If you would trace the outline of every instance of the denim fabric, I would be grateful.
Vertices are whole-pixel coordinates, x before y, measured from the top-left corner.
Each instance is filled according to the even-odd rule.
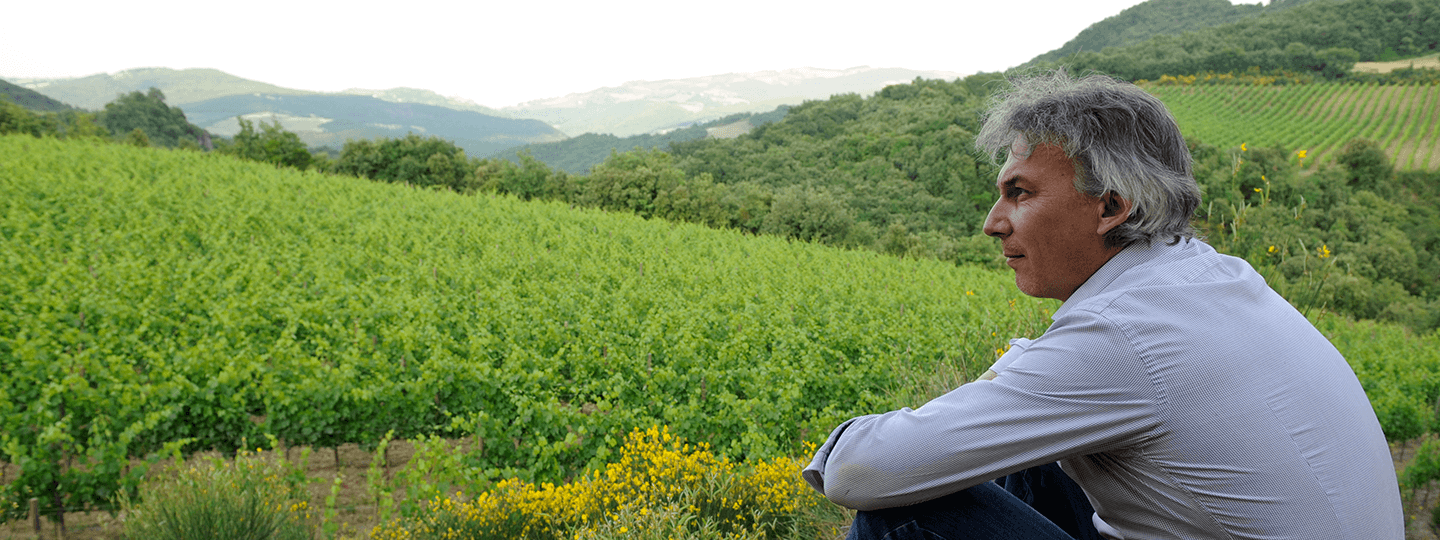
[[[1101,538],[1091,523],[1092,508],[1080,488],[1053,463],[1039,466],[936,499],[909,506],[859,512],[851,527],[848,538],[852,540],[885,539],[890,540],[1097,540]]]

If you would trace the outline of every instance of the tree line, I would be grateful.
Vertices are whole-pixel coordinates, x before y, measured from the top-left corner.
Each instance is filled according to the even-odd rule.
[[[1160,33],[1140,43],[1080,52],[1055,59],[1031,63],[1032,67],[1044,68],[1066,65],[1078,72],[1093,70],[1129,80],[1155,80],[1162,76],[1210,72],[1241,72],[1253,66],[1265,71],[1284,70],[1315,73],[1327,79],[1347,78],[1355,62],[1392,60],[1432,53],[1440,46],[1440,0],[1350,0],[1343,2],[1313,2],[1195,31]]]

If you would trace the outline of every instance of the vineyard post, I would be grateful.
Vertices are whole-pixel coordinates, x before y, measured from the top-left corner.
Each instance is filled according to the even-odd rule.
[[[39,510],[39,499],[35,497],[31,497],[29,500],[29,520],[32,522],[35,535],[37,539],[41,537],[42,529]]]
[[[57,474],[52,483],[53,501],[55,506],[56,514],[55,518],[58,529],[58,537],[63,539],[66,535],[64,516],[65,513],[63,504],[64,500],[61,490],[61,483],[60,478],[65,470],[63,467],[58,455],[56,465],[60,470],[60,474]],[[62,423],[66,415],[65,408],[65,402],[63,396],[59,402],[59,419]],[[61,456],[65,453],[64,442],[59,443]]]

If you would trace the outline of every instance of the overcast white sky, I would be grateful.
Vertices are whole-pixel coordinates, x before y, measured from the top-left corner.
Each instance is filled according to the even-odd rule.
[[[1005,2],[897,0],[878,2],[789,2],[785,0],[727,0],[714,2],[550,0],[472,2],[406,0],[376,4],[282,0],[234,2],[78,0],[53,3],[27,0],[8,6],[0,28],[0,77],[76,77],[140,67],[215,68],[240,77],[308,91],[337,91],[352,87],[382,89],[402,86],[426,89],[496,107],[640,80],[656,80],[803,67],[840,69],[864,65],[969,73],[1002,70],[1060,46],[1088,26],[1142,0],[1012,0]]]

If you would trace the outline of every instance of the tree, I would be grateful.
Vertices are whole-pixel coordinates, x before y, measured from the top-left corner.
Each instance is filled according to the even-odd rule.
[[[447,188],[459,192],[469,192],[477,188],[476,171],[480,164],[467,158],[462,150],[452,142],[432,136],[425,139],[412,133],[400,139],[350,140],[344,144],[338,160],[334,163],[333,172],[365,177],[386,182],[405,183],[419,186]]]
[[[0,134],[15,133],[22,133],[39,136],[42,130],[42,125],[37,115],[12,102],[6,101],[0,101]]]
[[[115,137],[121,137],[136,129],[142,130],[157,146],[176,147],[181,137],[188,137],[199,139],[204,130],[188,122],[183,112],[178,108],[167,106],[164,102],[164,94],[153,86],[146,94],[136,91],[126,94],[118,95],[114,101],[106,104],[101,116],[101,122]]]
[[[553,171],[527,151],[518,152],[519,166],[512,162],[499,159],[489,159],[481,160],[475,172],[475,182],[482,190],[512,194],[523,200],[542,199],[551,199],[570,200],[564,171]]]
[[[151,146],[151,142],[149,138],[143,130],[137,127],[127,134],[123,141],[127,144],[139,147],[147,147]]]
[[[1384,150],[1376,142],[1366,139],[1353,139],[1344,145],[1335,161],[1346,169],[1346,183],[1358,189],[1374,190],[1378,186],[1388,181],[1393,177],[1394,171]]]
[[[778,190],[760,230],[765,233],[786,236],[807,241],[840,244],[848,235],[855,221],[849,210],[842,201],[829,193],[796,186],[792,186]]]
[[[637,148],[624,153],[612,153],[605,161],[594,167],[581,188],[581,198],[583,203],[610,210],[627,210],[647,218],[655,215],[655,204],[657,196],[663,191],[669,191],[684,181],[685,173],[675,166],[669,153],[658,150]]]
[[[308,168],[313,158],[306,146],[296,134],[283,130],[278,121],[268,124],[260,121],[261,133],[256,133],[253,122],[237,117],[241,130],[235,135],[233,143],[225,152],[250,160],[292,167],[301,170]]]
[[[1335,47],[1322,50],[1316,54],[1321,63],[1316,71],[1320,71],[1323,77],[1334,79],[1345,76],[1360,59],[1359,53],[1352,49]]]

